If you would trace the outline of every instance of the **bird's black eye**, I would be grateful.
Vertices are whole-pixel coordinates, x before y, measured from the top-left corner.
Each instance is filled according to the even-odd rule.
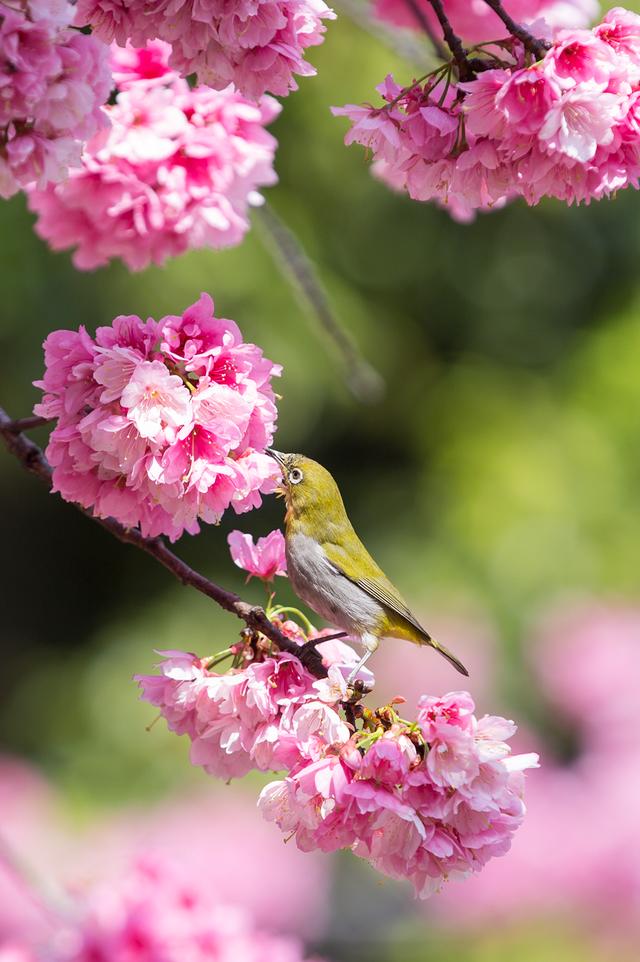
[[[290,471],[288,476],[290,483],[295,484],[300,483],[303,479],[303,475],[302,471],[298,468],[294,468]]]

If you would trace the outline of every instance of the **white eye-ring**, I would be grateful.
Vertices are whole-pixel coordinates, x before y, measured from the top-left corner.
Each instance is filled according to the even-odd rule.
[[[289,473],[288,478],[290,483],[295,484],[300,483],[303,479],[303,472],[298,468],[293,468]]]

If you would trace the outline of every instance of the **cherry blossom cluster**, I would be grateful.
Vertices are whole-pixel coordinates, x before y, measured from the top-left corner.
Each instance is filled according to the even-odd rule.
[[[586,27],[595,20],[599,13],[599,0],[504,0],[503,7],[516,22],[529,24],[542,19],[550,29],[570,28],[574,29]],[[507,36],[505,25],[484,0],[444,0],[443,7],[454,31],[468,43],[477,43]],[[421,29],[421,25],[406,0],[375,0],[375,11],[380,18],[397,26]],[[436,36],[440,35],[441,29],[429,0],[417,0],[417,5]]]
[[[374,677],[364,668],[351,683],[350,672],[358,664],[355,651],[334,637],[326,639],[310,625],[306,635],[295,621],[285,619],[294,609],[270,605],[266,613],[286,636],[300,646],[314,639],[328,676],[317,680],[294,654],[279,651],[262,635],[247,636],[217,656],[204,658],[180,651],[164,652],[159,674],[137,676],[142,698],[158,708],[172,731],[191,740],[191,763],[224,780],[242,776],[253,770],[286,772],[286,776],[264,787],[258,807],[305,851],[349,849],[389,877],[410,879],[420,897],[429,897],[444,881],[478,872],[493,857],[505,854],[525,814],[523,771],[537,765],[537,755],[512,755],[508,741],[517,729],[512,721],[493,716],[475,717],[473,700],[467,692],[453,692],[441,698],[422,696],[416,722],[402,720],[392,704],[374,712],[359,705],[363,692],[373,688]],[[264,538],[251,553],[234,560],[265,580],[270,573],[265,560],[275,552]],[[213,669],[226,657],[234,657],[231,669],[221,674]]]
[[[389,76],[378,89],[387,103],[380,107],[350,105],[333,111],[353,121],[345,143],[358,142],[373,151],[375,174],[395,189],[406,191],[413,199],[447,204],[455,216],[466,218],[474,210],[491,208],[519,195],[532,206],[548,195],[570,204],[597,200],[629,185],[637,187],[640,176],[640,16],[616,7],[592,30],[559,30],[543,60],[533,63],[521,44],[512,39],[493,45],[499,54],[484,57],[484,68],[466,83],[455,82],[447,65],[409,88],[401,88]]]
[[[109,96],[111,85],[107,48],[96,39],[69,28],[74,12],[73,4],[64,0],[23,0],[12,4],[2,3],[0,9],[0,195],[7,199],[29,183],[45,184],[63,179],[69,167],[79,161],[83,143],[109,121],[100,108]]]
[[[511,755],[508,740],[517,729],[513,722],[494,716],[474,717],[474,704],[468,692],[452,692],[440,698],[422,696],[416,723],[402,720],[391,707],[375,712],[368,728],[356,732],[348,741],[330,744],[328,740],[312,743],[305,751],[306,757],[283,778],[264,787],[258,805],[266,819],[275,821],[286,835],[294,833],[300,849],[330,851],[347,848],[371,863],[378,871],[397,879],[410,879],[418,896],[425,899],[439,889],[444,881],[463,878],[482,869],[489,860],[506,853],[525,813],[523,771],[537,766],[537,754]]]
[[[7,962],[113,962],[156,962],[161,959],[165,962],[228,962],[303,962],[302,948],[296,939],[273,935],[256,929],[242,909],[222,903],[208,886],[184,883],[164,864],[142,859],[117,880],[94,884],[73,899],[68,913],[51,913],[54,930],[42,945],[27,928],[21,937],[0,945],[0,957]]]
[[[89,24],[97,35],[105,41],[142,46],[150,39],[160,39],[172,44],[171,65],[183,75],[197,74],[199,82],[221,89],[232,83],[245,95],[257,99],[267,91],[283,97],[297,88],[295,76],[312,76],[316,71],[305,59],[306,48],[322,44],[325,28],[322,20],[335,18],[335,13],[321,0],[237,0],[233,4],[220,0],[164,0],[152,4],[139,0],[79,0],[76,21],[80,25]]]
[[[346,676],[358,661],[355,650],[337,640],[318,643],[317,648],[329,670],[329,679],[319,680],[309,673],[296,656],[283,652],[270,655],[262,653],[252,661],[252,648],[240,644],[229,649],[241,666],[220,675],[208,666],[216,660],[178,651],[159,652],[164,656],[159,675],[137,676],[143,698],[159,709],[169,728],[179,735],[186,734],[191,742],[190,761],[212,775],[225,779],[245,776],[250,770],[279,771],[299,765],[313,746],[347,742],[349,730],[337,711],[340,699],[347,696]],[[307,639],[296,622],[278,618],[273,621],[286,636],[302,646]],[[371,674],[363,669],[359,677],[368,684],[373,683]],[[314,631],[310,637],[318,640],[323,633]]]
[[[276,101],[266,96],[254,104],[230,86],[218,91],[203,86],[193,89],[168,66],[170,48],[157,40],[142,49],[112,47],[111,56],[118,92],[114,103],[103,110],[111,128],[89,140],[79,165],[71,170],[65,182],[29,192],[29,206],[38,216],[36,231],[55,251],[75,247],[74,266],[87,271],[105,264],[112,258],[119,258],[133,271],[192,249],[237,246],[249,228],[248,208],[263,201],[257,189],[277,182],[273,164],[277,141],[264,127],[278,115],[280,108]]]
[[[143,321],[136,316],[117,316],[111,326],[98,328],[94,339],[85,330],[52,332],[45,341],[45,375],[37,384],[45,398],[33,408],[36,414],[57,421],[45,453],[53,469],[53,487],[65,500],[77,502],[99,517],[113,517],[129,527],[138,525],[145,536],[165,534],[175,541],[185,530],[196,534],[199,520],[216,523],[229,506],[239,513],[260,505],[262,493],[274,490],[280,470],[264,451],[272,439],[277,414],[271,379],[281,372],[255,344],[245,343],[235,322],[214,316],[213,299],[204,294],[181,315]]]

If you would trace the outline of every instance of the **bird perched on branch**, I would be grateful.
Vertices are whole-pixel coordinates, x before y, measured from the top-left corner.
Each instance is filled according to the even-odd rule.
[[[283,491],[286,502],[285,531],[288,576],[296,594],[320,616],[359,639],[366,651],[349,678],[350,683],[384,637],[400,638],[436,649],[462,674],[468,675],[466,668],[455,656],[431,637],[414,616],[398,591],[367,551],[350,523],[339,489],[332,475],[320,464],[300,454],[285,454],[269,448],[268,453],[281,465],[283,479]]]

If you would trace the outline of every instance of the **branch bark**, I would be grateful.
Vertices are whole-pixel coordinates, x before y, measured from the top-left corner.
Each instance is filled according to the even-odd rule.
[[[545,55],[551,45],[549,42],[535,37],[528,31],[514,20],[504,8],[501,0],[485,0],[485,2],[496,14],[508,29],[511,35],[515,37],[521,41],[526,49],[534,55],[538,59],[542,59]]]
[[[222,608],[244,621],[248,628],[261,633],[275,643],[280,650],[296,655],[310,672],[318,677],[324,677],[328,674],[320,655],[315,648],[315,642],[307,643],[302,648],[283,635],[267,616],[263,608],[249,603],[206,578],[173,553],[162,538],[145,538],[136,528],[127,528],[112,518],[98,518],[89,511],[76,504],[77,509],[100,525],[120,541],[134,546],[152,556],[183,584],[193,587],[211,599]],[[23,467],[52,489],[52,471],[41,449],[22,433],[21,427],[34,419],[12,420],[0,406],[0,434],[8,451],[18,460]],[[31,422],[30,427],[39,426]]]
[[[475,75],[473,68],[467,56],[461,40],[454,31],[450,22],[443,8],[442,0],[429,0],[430,3],[442,28],[445,41],[450,50],[457,67],[460,80],[465,81],[472,80]]]

